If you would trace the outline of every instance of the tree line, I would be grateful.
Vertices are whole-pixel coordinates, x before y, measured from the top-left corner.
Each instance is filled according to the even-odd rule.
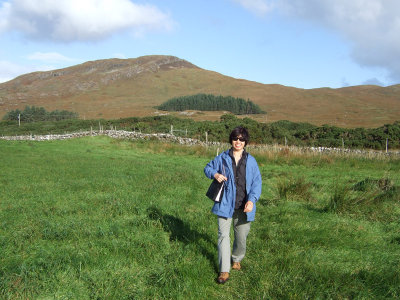
[[[189,110],[212,111],[228,111],[232,113],[237,115],[250,114],[261,114],[265,113],[259,106],[248,99],[247,101],[242,98],[237,98],[230,96],[217,96],[210,94],[198,94],[194,95],[177,97],[172,98],[160,105],[155,108],[166,111],[182,111]]]
[[[65,110],[56,110],[48,112],[43,107],[27,106],[22,111],[18,109],[8,112],[2,119],[8,121],[18,120],[22,122],[27,122],[52,121],[57,121],[69,119],[78,119],[78,115],[77,113]]]
[[[252,143],[261,144],[283,144],[300,146],[331,147],[338,147],[368,149],[385,150],[387,140],[390,149],[400,149],[400,125],[399,121],[376,128],[341,128],[329,125],[318,126],[307,123],[297,123],[284,120],[271,123],[261,123],[247,117],[239,118],[232,114],[225,114],[217,121],[195,121],[191,119],[168,116],[135,117],[112,120],[89,120],[73,119],[56,121],[22,123],[20,128],[16,121],[0,121],[0,135],[46,134],[53,133],[53,134],[78,131],[83,130],[98,129],[100,124],[105,129],[112,129],[134,131],[139,131],[143,133],[169,133],[172,125],[174,129],[181,130],[173,133],[177,135],[185,136],[198,139],[204,141],[206,132],[209,141],[228,142],[228,135],[235,126],[243,126],[249,129]]]
[[[400,123],[399,121],[376,128],[342,128],[330,125],[326,125],[318,126],[307,123],[298,123],[285,120],[269,123],[261,123],[247,117],[243,118],[239,118],[232,114],[223,114],[219,121],[196,121],[189,119],[185,119],[168,116],[145,117],[137,120],[130,129],[145,132],[168,132],[171,124],[177,129],[188,129],[188,137],[204,140],[206,131],[207,133],[208,141],[227,142],[230,133],[233,128],[237,126],[243,126],[250,130],[251,138],[251,142],[258,144],[274,144],[302,146],[360,148],[368,149],[385,150],[386,142],[388,142],[390,149],[400,149]],[[183,135],[187,131],[182,131],[175,134]]]

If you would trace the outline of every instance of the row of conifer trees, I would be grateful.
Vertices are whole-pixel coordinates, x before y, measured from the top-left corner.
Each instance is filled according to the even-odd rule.
[[[228,111],[232,113],[237,115],[250,114],[261,114],[265,113],[259,106],[248,99],[247,101],[242,98],[237,98],[230,96],[217,96],[210,94],[198,94],[194,95],[186,96],[172,98],[164,103],[157,107],[157,109],[168,111],[182,111],[189,110],[212,111]]]

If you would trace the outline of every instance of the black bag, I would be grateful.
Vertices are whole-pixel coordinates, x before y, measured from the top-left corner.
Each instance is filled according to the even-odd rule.
[[[214,179],[211,184],[206,194],[207,197],[216,202],[220,202],[222,198],[224,190],[224,182],[219,183],[216,179]]]

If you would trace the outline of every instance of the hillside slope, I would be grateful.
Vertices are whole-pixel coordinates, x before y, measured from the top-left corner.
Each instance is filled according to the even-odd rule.
[[[317,125],[326,124],[348,127],[374,127],[400,120],[400,85],[387,87],[369,86],[359,86],[336,89],[324,88],[307,90],[273,84],[265,84],[229,77],[215,72],[202,69],[182,59],[171,56],[143,56],[135,59],[112,59],[92,61],[67,68],[45,72],[36,72],[20,76],[8,82],[0,84],[0,118],[9,111],[18,108],[22,109],[27,105],[43,106],[48,110],[63,109],[78,112],[81,118],[115,118],[161,114],[154,107],[173,97],[201,93],[206,93],[250,99],[264,110],[268,112],[267,116],[251,116],[259,121],[273,121],[285,119],[297,122],[309,122]],[[187,115],[197,120],[216,120],[223,112],[192,112]]]

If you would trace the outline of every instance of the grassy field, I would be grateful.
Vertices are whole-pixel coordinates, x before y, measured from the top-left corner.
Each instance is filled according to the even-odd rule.
[[[97,137],[53,142],[18,142],[0,141],[0,299],[250,299],[307,299],[311,298],[354,299],[387,299],[400,297],[400,201],[399,196],[400,160],[376,160],[322,156],[305,157],[287,153],[271,153],[253,152],[259,163],[263,179],[263,191],[249,237],[247,254],[241,271],[232,271],[230,282],[221,286],[215,282],[217,271],[217,218],[210,212],[211,202],[204,195],[210,182],[203,174],[204,165],[215,156],[215,150],[150,142],[134,142]]]

